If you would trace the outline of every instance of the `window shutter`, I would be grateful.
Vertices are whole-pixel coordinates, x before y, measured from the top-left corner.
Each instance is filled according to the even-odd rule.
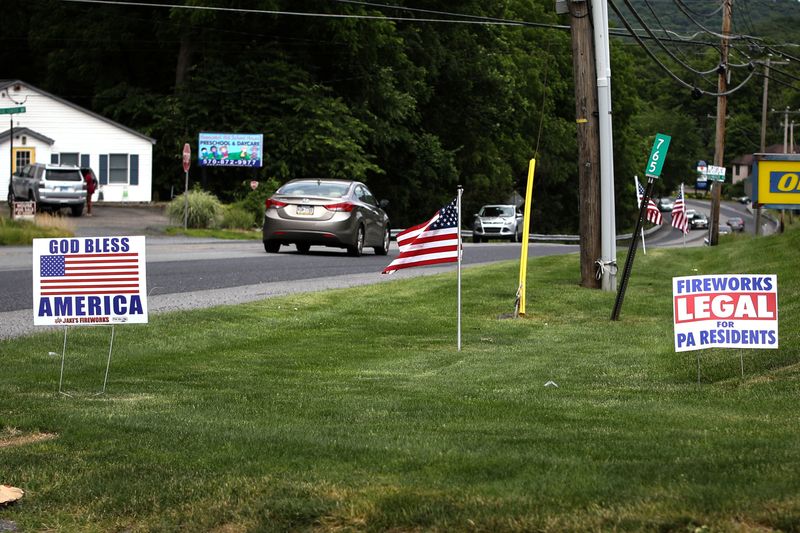
[[[139,158],[138,154],[130,154],[129,180],[129,184],[132,186],[137,186],[139,183]]]
[[[59,154],[54,154],[51,154],[50,160],[51,164],[58,164],[59,162]]]
[[[108,182],[108,154],[102,154],[99,158],[100,166],[99,181],[100,185],[106,185]]]
[[[81,167],[86,168],[90,167],[90,155],[88,154],[82,154],[80,157]]]

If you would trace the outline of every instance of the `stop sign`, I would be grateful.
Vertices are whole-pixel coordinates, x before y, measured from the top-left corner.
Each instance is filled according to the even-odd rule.
[[[184,172],[188,172],[190,166],[191,156],[191,149],[189,143],[185,143],[183,150],[183,168]]]

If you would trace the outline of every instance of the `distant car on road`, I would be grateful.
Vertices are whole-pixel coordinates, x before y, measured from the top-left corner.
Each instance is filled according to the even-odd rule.
[[[690,229],[708,229],[708,219],[705,214],[695,212],[689,220]]]
[[[740,196],[742,197],[737,197],[731,198],[734,200],[740,202],[738,203],[746,204],[750,202],[750,198],[747,196]]]
[[[484,205],[474,217],[473,224],[473,242],[478,243],[487,241],[490,239],[507,239],[517,242],[522,242],[523,238],[523,216],[514,205],[508,205],[498,204],[496,205]]]
[[[728,219],[726,223],[729,228],[733,231],[739,232],[743,232],[745,228],[745,224],[744,220],[740,217],[734,217]]]
[[[664,197],[659,199],[657,205],[658,209],[662,212],[671,212],[673,208],[674,202],[669,198]]]
[[[345,248],[351,256],[361,256],[364,247],[372,247],[377,255],[387,255],[390,244],[390,221],[384,209],[389,203],[385,200],[378,202],[364,184],[356,181],[332,179],[301,179],[290,181],[280,187],[272,197],[266,200],[262,237],[266,253],[277,253],[283,244],[294,244],[300,254],[308,253],[311,245]]]

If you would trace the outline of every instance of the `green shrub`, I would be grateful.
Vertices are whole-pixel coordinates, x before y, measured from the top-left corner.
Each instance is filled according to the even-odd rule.
[[[251,230],[255,225],[256,218],[251,212],[244,209],[238,205],[231,205],[225,207],[222,219],[220,225],[221,228],[230,229],[240,229]]]
[[[213,228],[217,226],[222,217],[223,211],[223,207],[220,201],[212,194],[196,188],[188,192],[188,217],[187,224],[188,228]],[[176,224],[183,225],[185,214],[184,208],[185,204],[185,195],[183,194],[174,198],[169,204],[167,209],[167,213],[171,221]]]

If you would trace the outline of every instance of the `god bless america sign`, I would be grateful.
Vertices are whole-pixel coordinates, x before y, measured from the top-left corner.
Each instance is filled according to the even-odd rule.
[[[33,303],[34,325],[88,325],[130,323],[147,323],[145,236],[109,237],[33,239]]]
[[[773,275],[716,275],[681,277],[673,278],[673,296],[675,347],[676,352],[718,347],[729,348],[778,348],[778,316],[777,277]]]

